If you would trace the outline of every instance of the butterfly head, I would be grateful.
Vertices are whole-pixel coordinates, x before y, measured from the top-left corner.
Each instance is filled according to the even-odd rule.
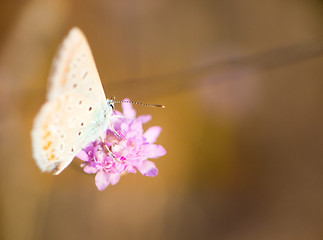
[[[110,98],[112,99],[107,99],[107,102],[108,106],[112,109],[110,110],[114,110],[115,106],[114,108],[115,98],[115,97]]]

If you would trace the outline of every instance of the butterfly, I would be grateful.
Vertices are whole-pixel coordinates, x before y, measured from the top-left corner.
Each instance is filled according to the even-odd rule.
[[[32,141],[33,155],[39,168],[43,171],[52,172],[56,175],[60,173],[70,164],[77,153],[89,143],[99,138],[111,123],[113,108],[113,101],[106,98],[96,66],[88,43],[85,36],[80,29],[73,27],[64,40],[54,60],[49,79],[49,88],[47,94],[47,101],[41,108],[35,119],[32,131]]]

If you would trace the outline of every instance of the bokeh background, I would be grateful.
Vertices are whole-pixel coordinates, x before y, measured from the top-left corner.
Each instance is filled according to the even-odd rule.
[[[51,0],[0,0],[0,7],[0,207],[0,239],[211,239],[248,240],[323,239],[323,28],[323,2],[316,0],[202,0],[108,0]],[[77,160],[59,176],[40,172],[32,158],[30,135],[33,120],[45,100],[50,65],[59,45],[72,26],[79,26],[88,38],[107,96],[116,96],[118,100],[127,97],[137,101],[167,105],[165,110],[136,106],[138,114],[152,114],[153,120],[146,126],[161,125],[163,130],[158,142],[168,150],[167,155],[155,161],[160,173],[155,179],[132,174],[124,176],[118,184],[100,192],[95,187],[94,176],[83,173]]]

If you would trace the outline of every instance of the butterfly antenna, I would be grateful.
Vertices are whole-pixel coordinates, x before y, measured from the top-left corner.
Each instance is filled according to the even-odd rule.
[[[165,108],[165,106],[163,105],[155,105],[142,103],[133,101],[129,101],[125,100],[127,101],[113,101],[113,103],[131,103],[140,105],[145,106],[152,107]]]

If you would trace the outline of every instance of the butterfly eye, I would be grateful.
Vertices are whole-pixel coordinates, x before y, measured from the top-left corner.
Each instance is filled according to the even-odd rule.
[[[112,109],[113,111],[114,109],[114,104],[109,104]]]

